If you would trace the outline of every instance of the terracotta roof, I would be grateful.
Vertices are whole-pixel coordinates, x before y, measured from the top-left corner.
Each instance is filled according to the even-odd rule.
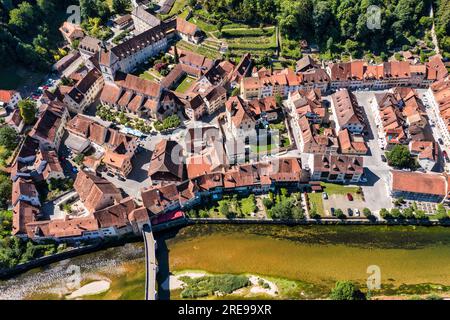
[[[445,78],[448,74],[448,72],[443,62],[442,61],[442,56],[440,55],[435,55],[429,58],[429,62],[427,63],[428,79],[435,80],[441,80]]]
[[[105,153],[102,161],[106,164],[105,165],[113,167],[119,170],[122,170],[126,164],[131,162],[130,156],[126,154],[120,154],[115,152],[108,149]]]
[[[173,180],[180,181],[184,180],[184,166],[182,156],[182,149],[180,145],[175,141],[167,140],[161,140],[155,147],[155,149],[152,155],[150,165],[148,171],[149,176],[153,178],[157,178],[162,176]]]
[[[99,226],[102,228],[116,227],[117,228],[125,227],[128,222],[128,216],[131,212],[137,208],[135,201],[130,197],[129,197],[122,200],[118,203],[103,209],[94,212],[93,214],[94,218],[98,221]]]
[[[148,210],[144,207],[139,207],[130,212],[128,216],[128,220],[131,222],[146,222],[150,220]]]
[[[64,173],[64,171],[58,158],[58,154],[53,150],[40,150],[37,156],[36,162],[39,163],[44,160],[46,163],[45,169],[42,173],[44,179],[48,179],[48,176],[52,173]]]
[[[182,32],[180,33],[191,35],[189,36],[194,36],[196,33],[198,29],[198,27],[194,24],[187,21],[181,18],[177,18],[176,21],[176,27],[177,31]]]
[[[23,120],[20,114],[20,110],[15,108],[7,122],[8,124],[17,127],[19,127],[23,121]]]
[[[13,90],[0,90],[0,102],[2,102],[8,104],[12,98],[17,92]]]
[[[155,82],[140,78],[131,74],[124,74],[119,72],[116,77],[115,83],[120,87],[130,90],[136,93],[140,93],[147,96],[155,98],[159,96],[161,90],[161,86]]]
[[[13,184],[12,189],[12,205],[16,205],[19,200],[20,196],[26,196],[30,198],[35,198],[39,196],[39,195],[35,186],[33,182],[29,181],[26,180],[22,178],[18,178]]]
[[[433,161],[437,161],[438,160],[439,152],[437,143],[432,141],[412,141],[410,144],[410,153],[418,155],[419,160],[420,159],[428,159]]]
[[[332,95],[333,106],[335,111],[337,120],[340,126],[343,127],[350,123],[355,124],[363,124],[360,116],[358,110],[358,103],[354,95],[346,89],[341,89]]]
[[[14,206],[13,211],[13,220],[12,235],[22,234],[26,233],[26,225],[31,222],[35,221],[40,213],[39,209],[26,202],[22,201],[18,201],[16,205]]]
[[[111,83],[105,83],[105,84],[100,97],[100,100],[110,104],[116,104],[120,97],[122,91],[120,87],[115,84]]]
[[[50,142],[54,142],[57,132],[62,124],[62,112],[59,112],[57,107],[53,109],[52,104],[56,103],[52,102],[53,103],[43,107],[44,111],[37,121],[30,133],[30,136],[35,137],[39,137]],[[63,106],[61,107],[64,109],[67,107]]]
[[[364,170],[363,163],[363,158],[359,156],[330,155],[326,154],[314,154],[314,171],[325,172],[332,174],[337,174],[341,173],[348,174],[363,174]]]
[[[163,186],[159,186],[148,189],[144,189],[141,194],[144,206],[153,214],[157,214],[165,210],[166,206],[176,201],[179,201],[179,193],[177,187],[175,183],[171,183]]]
[[[250,120],[251,122],[255,122],[254,116],[249,111],[247,107],[246,109],[246,104],[243,99],[238,96],[232,96],[234,97],[230,97],[226,103],[226,109],[230,114],[231,112],[231,120],[233,123],[235,127],[239,127],[244,120]]]
[[[116,202],[119,202],[122,198],[121,193],[112,183],[107,180],[85,171],[80,171],[77,175],[74,185],[74,187],[84,205],[89,212],[102,209],[106,206],[112,205]]]
[[[447,194],[447,190],[446,181],[445,177],[439,174],[422,173],[414,172],[397,171],[393,170],[395,171],[391,171],[392,175],[392,187],[393,191],[410,192],[414,193],[435,195],[445,197]]]

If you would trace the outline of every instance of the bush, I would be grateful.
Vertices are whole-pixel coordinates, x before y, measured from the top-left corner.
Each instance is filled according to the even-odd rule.
[[[341,219],[345,219],[346,217],[346,216],[341,209],[336,209],[335,214],[337,218]]]
[[[8,126],[4,126],[0,128],[0,145],[4,146],[8,151],[11,151],[15,149],[19,143],[19,136],[16,131],[12,128]]]
[[[338,281],[335,286],[332,290],[330,295],[330,299],[335,300],[366,300],[366,296],[351,282],[349,281]]]
[[[180,118],[176,115],[172,115],[164,119],[163,122],[158,121],[154,123],[154,126],[157,131],[162,131],[170,129],[177,128],[179,125],[180,127],[181,122]]]
[[[230,294],[236,290],[251,285],[248,277],[240,275],[216,275],[214,276],[205,276],[197,278],[181,277],[180,280],[186,283],[187,287],[181,292],[181,297],[191,299],[195,298],[204,297],[217,293],[226,294]]]
[[[272,208],[273,204],[273,201],[269,198],[263,198],[262,202],[264,206],[267,210]]]

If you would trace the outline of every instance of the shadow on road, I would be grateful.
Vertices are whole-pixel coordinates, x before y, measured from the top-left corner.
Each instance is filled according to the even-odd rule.
[[[370,168],[365,167],[364,170],[364,176],[367,180],[367,182],[365,183],[361,183],[362,186],[374,186],[380,179],[376,174],[369,169]]]
[[[144,181],[148,178],[148,174],[147,171],[142,168],[144,165],[150,162],[152,152],[146,149],[143,149],[140,153],[136,154],[134,158],[132,160],[133,169],[129,175],[127,179],[136,181],[140,183]]]
[[[156,277],[158,285],[158,300],[170,300],[170,295],[169,278],[171,274],[170,271],[170,258],[169,256],[170,250],[168,249],[166,241],[170,239],[175,238],[179,230],[180,229],[175,229],[168,232],[166,231],[160,234],[155,234],[156,239],[157,243],[157,250],[156,254],[158,263],[158,272]]]

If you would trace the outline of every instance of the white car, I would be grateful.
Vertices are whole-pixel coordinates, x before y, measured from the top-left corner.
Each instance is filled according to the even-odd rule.
[[[360,210],[356,208],[355,210],[354,208],[354,215],[359,217],[360,215]]]

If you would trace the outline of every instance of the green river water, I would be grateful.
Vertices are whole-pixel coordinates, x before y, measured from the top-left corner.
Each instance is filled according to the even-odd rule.
[[[253,295],[249,298],[296,299],[325,298],[337,280],[351,280],[358,283],[364,291],[368,266],[374,265],[380,267],[382,289],[372,294],[378,297],[393,296],[422,295],[434,292],[444,296],[450,296],[450,228],[438,227],[339,226],[235,226],[203,225],[189,227],[168,233],[157,235],[160,270],[158,277],[160,285],[172,273],[190,270],[219,274],[239,274],[258,275],[276,284],[278,288],[278,296]],[[0,283],[0,299],[61,299],[65,296],[60,291],[67,277],[66,270],[71,265],[79,266],[83,279],[82,284],[104,279],[111,283],[110,289],[105,293],[84,297],[91,299],[143,299],[145,282],[144,252],[142,243],[131,243],[124,246],[113,248],[60,262],[46,267],[33,270],[15,278]],[[160,290],[161,299],[179,299],[179,290],[167,292]],[[225,298],[238,299],[243,297],[235,294]]]

